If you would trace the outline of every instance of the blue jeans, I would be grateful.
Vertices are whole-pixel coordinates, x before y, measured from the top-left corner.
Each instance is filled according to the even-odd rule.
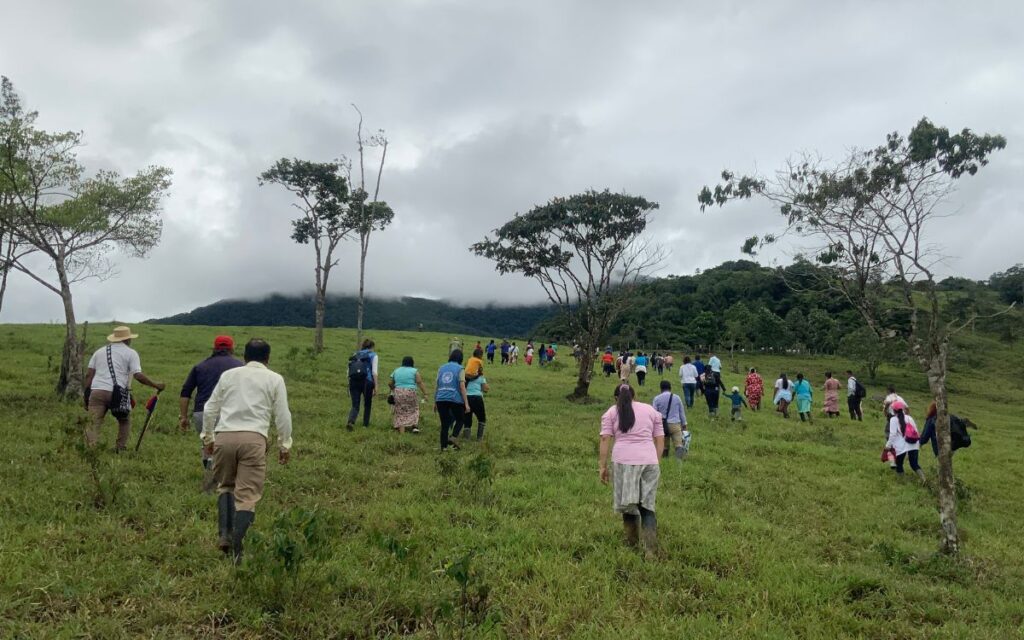
[[[697,386],[696,383],[683,383],[684,399],[687,408],[692,408],[693,406],[696,389]]]

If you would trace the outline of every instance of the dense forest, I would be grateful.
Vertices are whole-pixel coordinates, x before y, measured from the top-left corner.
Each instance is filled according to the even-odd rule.
[[[866,357],[864,353],[893,351],[892,347],[863,331],[860,319],[838,293],[821,293],[816,276],[817,267],[801,260],[785,267],[765,267],[750,261],[732,261],[691,276],[670,276],[641,284],[613,326],[608,341],[617,347],[662,348],[695,348],[795,350],[816,353],[846,352]],[[368,300],[365,326],[385,330],[427,330],[493,338],[513,337],[572,342],[551,305],[460,307],[448,302],[407,297],[396,300]],[[276,295],[260,300],[226,300],[185,313],[149,322],[167,324],[267,326],[313,326],[313,297]],[[1013,302],[1024,303],[1024,266],[1018,265],[982,281],[951,277],[939,283],[950,319],[967,319],[973,314],[993,314]],[[991,333],[1008,342],[1024,336],[1024,313],[1015,312],[980,320],[970,329]],[[327,326],[354,326],[355,297],[333,297],[328,300]]]
[[[493,336],[497,338],[527,335],[535,326],[556,315],[551,305],[461,307],[448,302],[410,297],[390,300],[368,298],[366,305],[364,326],[381,330],[431,331],[478,336]],[[312,295],[302,296],[273,295],[259,300],[225,300],[184,313],[165,318],[150,320],[149,323],[220,326],[313,326],[314,302]],[[328,296],[325,327],[355,327],[356,297]]]

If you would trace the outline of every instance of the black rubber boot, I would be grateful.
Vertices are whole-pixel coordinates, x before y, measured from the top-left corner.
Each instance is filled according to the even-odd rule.
[[[641,538],[643,550],[646,558],[650,560],[658,558],[659,550],[657,535],[657,524],[655,512],[640,508],[641,530]]]
[[[623,519],[624,539],[628,547],[636,547],[639,542],[639,517],[635,515],[623,514]]]
[[[235,512],[233,494],[225,492],[218,496],[218,528],[219,534],[218,547],[225,555],[231,550],[232,544],[232,534]]]
[[[232,543],[233,561],[235,565],[241,564],[243,553],[243,541],[247,531],[253,522],[255,515],[253,511],[236,511],[235,514],[232,536],[233,544]]]
[[[486,423],[480,422],[479,421],[477,429],[477,434],[476,436],[477,440],[482,440],[484,433]]]

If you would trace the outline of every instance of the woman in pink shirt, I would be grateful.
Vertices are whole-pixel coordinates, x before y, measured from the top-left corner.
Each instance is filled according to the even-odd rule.
[[[623,516],[625,538],[628,545],[637,546],[642,528],[645,555],[652,558],[657,552],[655,501],[660,472],[658,452],[664,447],[664,431],[661,414],[650,405],[634,401],[634,390],[627,384],[622,384],[615,390],[616,404],[602,416],[600,436],[599,473],[602,484],[609,482],[608,455],[611,447],[612,461],[613,509]]]

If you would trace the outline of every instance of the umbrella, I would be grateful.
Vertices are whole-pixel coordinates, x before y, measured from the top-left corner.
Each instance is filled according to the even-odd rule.
[[[136,453],[139,449],[149,423],[156,407],[158,399],[159,391],[152,395],[146,403],[147,415],[142,429],[139,436],[135,449]]]

